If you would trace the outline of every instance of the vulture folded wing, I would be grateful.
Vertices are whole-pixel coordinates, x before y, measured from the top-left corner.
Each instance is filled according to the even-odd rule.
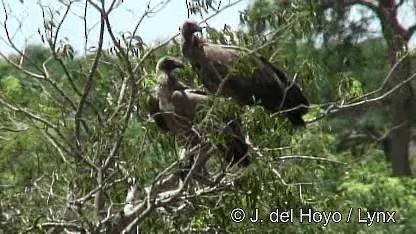
[[[150,114],[155,121],[156,125],[161,129],[165,131],[169,131],[169,128],[163,115],[159,107],[159,100],[156,95],[157,94],[152,93],[149,98],[149,110]]]
[[[179,115],[185,116],[190,119],[193,119],[194,116],[199,105],[200,105],[208,99],[208,96],[207,96],[203,94],[199,94],[195,93],[190,90],[177,90],[179,91],[174,91],[171,98],[172,102],[175,107],[175,113]]]
[[[259,58],[261,61],[272,69],[282,82],[286,83],[289,82],[289,81],[286,75],[281,69],[276,66],[272,64],[266,59],[263,57],[259,57]]]
[[[208,93],[204,91],[195,89],[187,89],[186,91],[190,93],[198,94],[201,95],[208,96]]]
[[[209,60],[224,64],[225,65],[230,65],[234,62],[238,60],[240,57],[240,52],[235,49],[231,48],[227,48],[217,45],[207,43],[203,45],[203,49],[205,58],[209,59]]]
[[[262,59],[266,64],[272,68],[280,80],[284,83],[285,91],[285,102],[283,108],[284,109],[289,109],[298,107],[299,108],[293,111],[297,113],[297,114],[302,115],[306,114],[308,111],[307,105],[308,107],[310,104],[307,98],[304,94],[300,88],[294,81],[290,81],[282,70],[276,66],[268,62],[266,59],[262,58]]]
[[[183,90],[190,89],[190,87],[176,79],[174,79],[174,82],[176,82],[172,85],[174,90]]]
[[[242,105],[251,105],[258,103],[271,112],[277,112],[283,110],[295,108],[301,105],[308,106],[308,101],[298,86],[289,80],[282,70],[270,63],[265,59],[252,53],[243,55],[238,49],[208,43],[203,39],[193,34],[196,32],[201,32],[202,28],[195,22],[185,21],[183,25],[181,34],[183,38],[182,53],[198,71],[200,79],[209,92],[231,97]],[[307,112],[307,107],[302,107],[286,114],[292,124],[299,126],[306,126],[301,116]]]

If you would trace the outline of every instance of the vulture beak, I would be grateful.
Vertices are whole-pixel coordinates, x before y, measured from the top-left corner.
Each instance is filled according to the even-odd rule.
[[[199,32],[202,33],[202,29],[204,29],[198,25],[195,25],[195,32]]]
[[[181,60],[183,59],[177,58],[169,57],[171,62],[172,62],[172,65],[176,68],[181,68],[185,67],[185,61]]]
[[[178,60],[175,65],[176,65],[177,68],[184,68],[185,66],[184,62],[179,60]]]

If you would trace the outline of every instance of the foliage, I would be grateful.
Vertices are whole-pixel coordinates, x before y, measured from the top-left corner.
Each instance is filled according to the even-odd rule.
[[[180,47],[171,44],[149,50],[142,43],[137,58],[125,53],[129,48],[110,54],[103,49],[84,56],[74,56],[72,47],[67,47],[64,54],[48,45],[27,46],[23,63],[17,67],[21,56],[13,55],[0,62],[0,228],[5,233],[30,232],[44,232],[59,233],[73,229],[75,225],[93,232],[114,230],[132,220],[120,218],[126,205],[126,196],[131,186],[138,186],[136,203],[150,204],[148,191],[163,170],[179,161],[182,147],[173,134],[160,131],[149,115],[149,94],[157,84],[156,61],[166,55],[181,57]],[[271,114],[259,106],[240,106],[229,98],[212,95],[206,105],[199,109],[194,125],[212,142],[218,143],[224,140],[217,128],[227,116],[239,116],[252,144],[250,153],[254,163],[247,168],[226,170],[223,160],[215,155],[207,164],[212,172],[223,176],[229,183],[206,188],[205,184],[193,181],[185,188],[186,192],[164,207],[151,206],[152,212],[143,214],[138,227],[145,232],[200,232],[313,233],[318,232],[341,233],[410,233],[415,229],[416,205],[414,178],[398,178],[389,176],[391,169],[382,152],[384,146],[381,138],[385,132],[385,123],[391,121],[386,108],[373,107],[366,113],[359,111],[329,116],[316,121],[328,105],[314,106],[304,118],[313,121],[306,129],[293,129],[282,114]],[[368,37],[357,43],[358,32],[352,32],[352,37],[339,37],[339,21],[330,22],[332,27],[323,27],[324,14],[317,1],[274,1],[258,0],[240,15],[243,27],[239,31],[226,26],[221,32],[208,27],[207,38],[212,42],[249,48],[284,70],[300,84],[314,104],[352,102],[364,94],[377,89],[383,81],[390,68],[385,51],[387,45],[382,39]],[[364,211],[396,211],[396,224],[375,224],[370,227],[356,221],[358,207]],[[299,209],[321,212],[340,211],[343,219],[340,223],[299,223]],[[294,223],[271,223],[266,220],[270,212],[277,209],[286,211],[293,209]],[[203,88],[192,68],[187,66],[176,72],[183,82],[194,88]],[[217,11],[214,1],[192,1],[192,12],[206,14]],[[229,214],[235,207],[246,210],[246,219],[240,223],[233,222]],[[243,61],[234,68],[236,72],[252,72],[254,62],[248,59]],[[265,222],[252,224],[248,219],[256,208]],[[59,220],[67,224],[66,230],[58,225],[53,228],[45,224]],[[351,208],[355,211],[352,223],[345,223],[346,217]],[[325,40],[319,46],[316,37],[325,30]],[[175,211],[179,204],[186,204],[185,209]],[[119,46],[113,38],[114,47]]]

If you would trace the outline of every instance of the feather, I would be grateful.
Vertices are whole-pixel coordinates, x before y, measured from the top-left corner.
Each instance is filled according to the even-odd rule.
[[[159,60],[156,69],[158,77],[158,85],[150,97],[150,112],[156,123],[160,129],[174,133],[182,144],[188,149],[193,148],[202,142],[201,136],[193,129],[193,120],[199,106],[207,100],[208,96],[206,92],[200,90],[192,89],[181,83],[173,72],[173,70],[183,65],[179,60],[169,56],[165,56]],[[229,163],[234,164],[241,160],[241,165],[246,166],[249,164],[249,158],[247,157],[248,145],[243,141],[244,137],[239,122],[232,121],[227,123],[225,129],[232,129],[227,131],[223,130],[222,132],[228,139],[224,144],[215,146],[224,156],[225,160]]]
[[[222,46],[208,43],[192,34],[201,28],[189,22],[185,22],[182,28],[183,43],[182,46],[182,53],[198,71],[199,78],[210,93],[218,93],[222,95],[231,97],[242,105],[253,105],[258,103],[268,110],[273,113],[290,109],[285,114],[291,123],[296,126],[306,126],[302,116],[307,113],[309,104],[310,103],[297,84],[290,82],[285,73],[279,68],[261,57],[252,54],[244,57],[237,49],[231,48],[225,48]]]

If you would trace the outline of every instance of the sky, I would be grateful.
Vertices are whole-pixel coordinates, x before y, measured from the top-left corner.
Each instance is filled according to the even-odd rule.
[[[40,37],[37,32],[43,24],[42,12],[38,2],[45,6],[49,6],[53,10],[64,10],[64,6],[56,0],[24,0],[24,5],[18,0],[1,0],[6,3],[6,8],[11,16],[7,23],[10,35],[14,36],[13,39],[19,49],[24,48],[26,44],[41,44]],[[185,0],[171,0],[159,13],[145,19],[138,29],[138,35],[141,36],[146,43],[157,41],[162,41],[177,33],[181,24],[189,17]],[[132,31],[146,8],[148,0],[124,0],[120,7],[111,13],[110,20],[113,29],[115,33]],[[61,38],[67,37],[69,42],[75,49],[78,54],[82,54],[84,49],[84,29],[82,17],[83,13],[83,1],[78,2],[73,7],[61,30]],[[233,28],[237,28],[239,24],[239,16],[238,12],[243,10],[255,0],[242,0],[240,3],[224,11],[208,22],[211,27],[222,28],[226,24]],[[99,16],[96,10],[91,7],[87,14],[88,28],[92,28],[89,39],[88,46],[96,45],[98,38],[99,24]],[[408,27],[416,23],[413,3],[401,7],[399,13],[399,22]],[[5,13],[1,9],[0,14],[0,51],[6,54],[14,52],[2,39],[6,38],[4,28],[2,27],[5,19]],[[359,20],[361,13],[359,6],[351,12],[350,17],[352,19]],[[380,26],[377,21],[370,25],[372,31],[380,31]],[[416,48],[416,36],[414,35],[409,43],[411,47]],[[107,49],[111,44],[107,34],[104,46]],[[236,0],[216,0],[217,4],[222,1],[221,8],[227,2]],[[151,0],[151,7],[160,2],[160,0]],[[191,15],[190,19],[200,20],[199,16]],[[105,0],[107,6],[112,0]],[[19,20],[22,24],[19,30]]]
[[[43,24],[42,11],[37,3],[38,2],[55,10],[61,9],[61,11],[65,9],[63,5],[59,4],[57,0],[25,0],[23,5],[19,0],[4,0],[7,7],[11,12],[15,19],[10,17],[8,24],[11,35],[15,32],[19,25],[18,20],[22,21],[21,30],[18,31],[14,39],[19,48],[23,48],[25,44],[41,43],[40,37],[37,31]],[[185,0],[171,0],[159,13],[145,19],[138,29],[138,35],[141,36],[146,43],[158,40],[166,39],[178,32],[180,25],[189,17]],[[110,19],[114,32],[123,32],[132,31],[146,8],[148,0],[125,0],[118,9],[114,10],[110,15]],[[82,4],[76,4],[73,8],[65,22],[62,26],[61,33],[62,38],[67,37],[70,43],[77,51],[82,53],[84,46],[84,23],[81,17],[84,10]],[[239,26],[239,18],[238,11],[244,10],[252,0],[243,0],[234,6],[227,9],[208,22],[211,27],[222,28],[225,23],[234,28]],[[99,28],[99,16],[96,11],[91,7],[87,17],[89,27],[94,28],[91,32],[89,46],[96,44],[98,36]],[[1,40],[1,38],[6,38],[4,28],[0,26],[0,51],[8,53],[14,51]],[[0,23],[2,26],[5,18],[4,11],[0,10]],[[104,46],[106,47],[110,46],[110,41],[107,34]],[[198,21],[202,18],[191,14],[190,18]],[[159,0],[151,0],[151,7],[160,2]],[[229,0],[222,0],[220,7],[224,6]],[[105,0],[107,5],[111,4],[111,0]],[[217,6],[220,1],[217,0]]]

